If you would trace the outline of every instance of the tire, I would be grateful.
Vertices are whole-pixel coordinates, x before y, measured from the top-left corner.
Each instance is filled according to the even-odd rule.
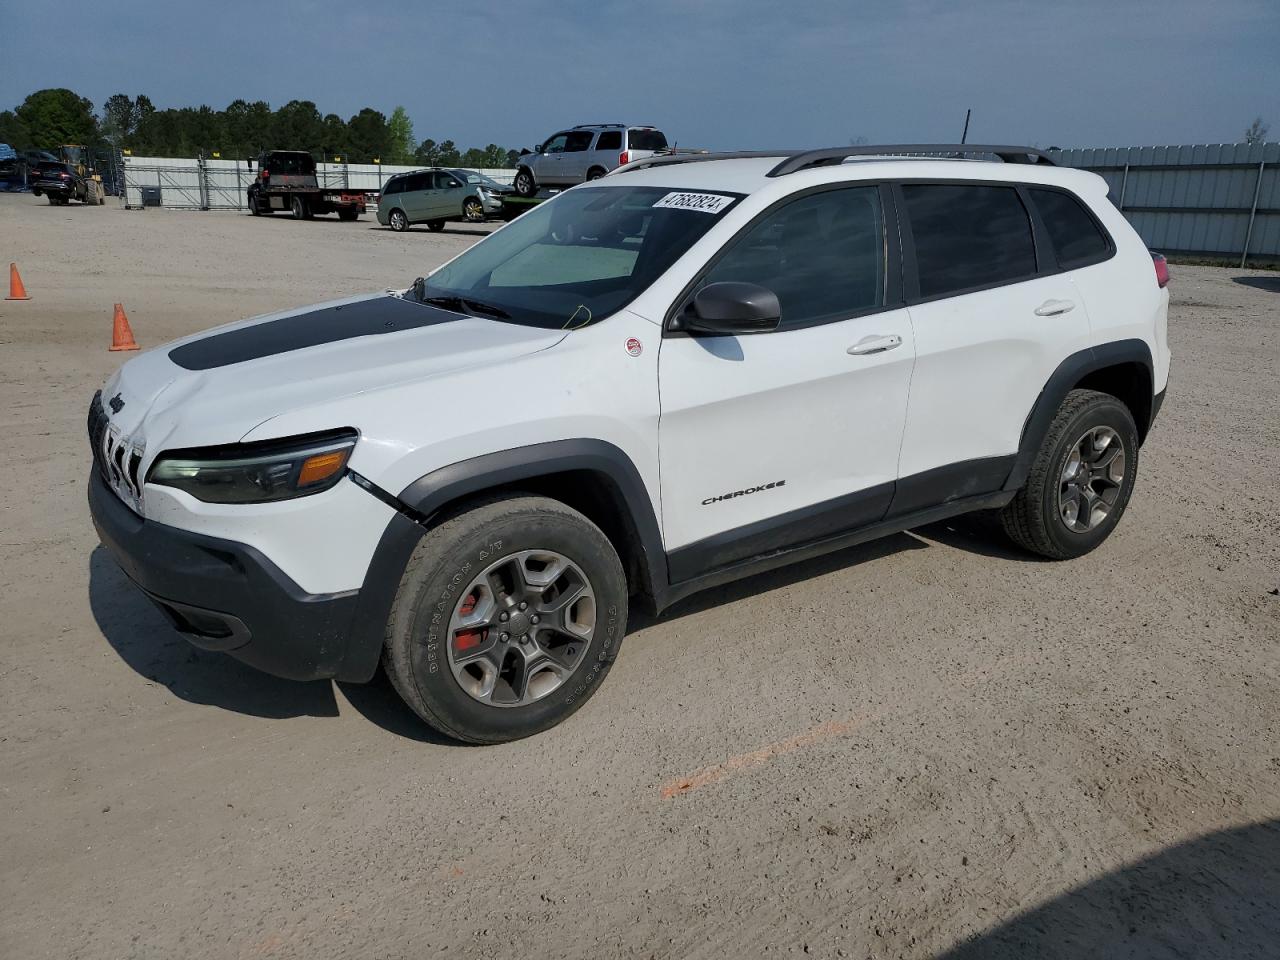
[[[1129,501],[1136,480],[1139,441],[1136,425],[1128,408],[1114,396],[1080,388],[1069,392],[1051,423],[1033,462],[1025,485],[1001,512],[1001,526],[1017,545],[1045,557],[1060,560],[1083,556],[1101,544],[1116,527]]]
[[[482,503],[432,529],[416,547],[406,567],[387,624],[383,666],[396,690],[415,713],[441,733],[465,743],[499,743],[530,736],[563,722],[597,690],[615,658],[626,627],[628,590],[621,562],[606,536],[581,513],[548,498],[519,495]],[[553,578],[526,593],[511,575],[515,563],[529,576]],[[488,625],[481,630],[457,630],[458,619],[476,609]],[[590,637],[580,641],[560,628],[569,623]],[[502,624],[513,626],[527,641],[497,630]],[[557,626],[537,625],[538,613]],[[467,641],[472,652],[459,652],[459,640]],[[500,585],[487,594],[481,583]],[[564,605],[559,613],[550,612],[557,602]],[[561,593],[576,598],[564,604]],[[533,664],[527,674],[520,664]]]
[[[340,207],[337,211],[340,221],[351,222],[358,220],[358,210],[353,207]]]
[[[591,181],[599,179],[605,176],[607,172],[604,168],[598,167],[592,167],[588,172],[586,177],[587,181]]]
[[[468,197],[463,204],[463,216],[466,221],[474,223],[479,223],[484,221],[484,211],[482,203],[477,199],[473,197]]]
[[[302,197],[296,195],[291,198],[290,208],[294,219],[304,219],[307,215],[307,205]]]
[[[47,194],[47,200],[50,205],[58,205],[58,201],[53,194]]]
[[[409,229],[410,223],[405,213],[401,209],[397,208],[391,211],[388,216],[388,224],[393,231],[398,232],[403,232]]]
[[[262,211],[255,195],[249,193],[247,200],[249,211],[252,216],[262,216]]]
[[[529,198],[533,197],[537,192],[537,186],[531,171],[526,168],[519,168],[514,179],[514,188],[517,194],[522,197]]]
[[[445,225],[445,219],[434,219],[426,222],[428,229],[433,232],[439,232],[443,230]]]

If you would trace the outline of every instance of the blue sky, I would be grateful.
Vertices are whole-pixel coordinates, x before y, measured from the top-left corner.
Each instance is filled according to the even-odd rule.
[[[414,122],[417,138],[452,139],[460,145],[530,146],[560,127],[582,122],[653,122],[682,146],[757,149],[842,144],[861,136],[872,142],[958,140],[966,106],[975,110],[969,140],[1068,146],[1231,142],[1260,114],[1280,139],[1280,0],[1015,0],[851,2],[832,0],[536,0],[379,3],[271,0],[203,2],[30,3],[13,0],[0,13],[0,108],[10,108],[36,88],[65,85],[101,104],[112,92],[147,93],[158,106],[225,105],[234,98],[265,99],[274,107],[297,97],[346,118],[367,104],[386,113],[403,103]],[[50,8],[73,29],[49,29],[46,17]]]

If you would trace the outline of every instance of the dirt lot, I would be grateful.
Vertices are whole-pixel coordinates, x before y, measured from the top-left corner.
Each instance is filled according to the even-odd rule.
[[[1117,533],[1095,555],[1067,564],[1036,562],[967,525],[930,527],[695,597],[655,622],[639,620],[602,692],[560,729],[502,748],[462,748],[437,741],[400,705],[385,682],[368,687],[278,681],[182,642],[99,549],[85,507],[87,401],[120,358],[108,352],[112,302],[124,302],[142,347],[234,318],[407,280],[475,239],[477,228],[396,236],[372,223],[265,221],[234,215],[48,206],[27,196],[0,196],[0,262],[18,261],[32,301],[0,304],[0,401],[8,438],[0,479],[0,956],[18,958],[757,957],[1275,957],[1280,924],[1280,274],[1175,267],[1172,391],[1142,459],[1135,500]]]

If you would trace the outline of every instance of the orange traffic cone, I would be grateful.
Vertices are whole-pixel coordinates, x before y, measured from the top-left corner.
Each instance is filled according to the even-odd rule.
[[[132,333],[130,325],[122,305],[117,302],[114,306],[113,329],[113,339],[109,351],[128,351],[140,349]]]
[[[17,268],[16,263],[10,263],[10,290],[9,295],[4,299],[9,300],[29,300],[30,298],[27,294]]]

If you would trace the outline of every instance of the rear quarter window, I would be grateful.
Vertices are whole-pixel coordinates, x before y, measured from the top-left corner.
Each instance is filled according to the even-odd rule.
[[[955,184],[906,184],[901,187],[913,238],[920,297],[925,299],[1032,278],[1037,272],[1035,249],[1029,216],[1014,187]]]
[[[602,132],[599,136],[595,149],[600,150],[621,150],[622,139],[622,135],[620,130]]]
[[[1100,261],[1110,253],[1111,244],[1094,219],[1079,200],[1065,192],[1033,188],[1029,192],[1051,241],[1060,268],[1069,269]]]
[[[664,134],[659,131],[650,129],[632,129],[628,131],[629,150],[654,151],[667,149],[668,144]]]

